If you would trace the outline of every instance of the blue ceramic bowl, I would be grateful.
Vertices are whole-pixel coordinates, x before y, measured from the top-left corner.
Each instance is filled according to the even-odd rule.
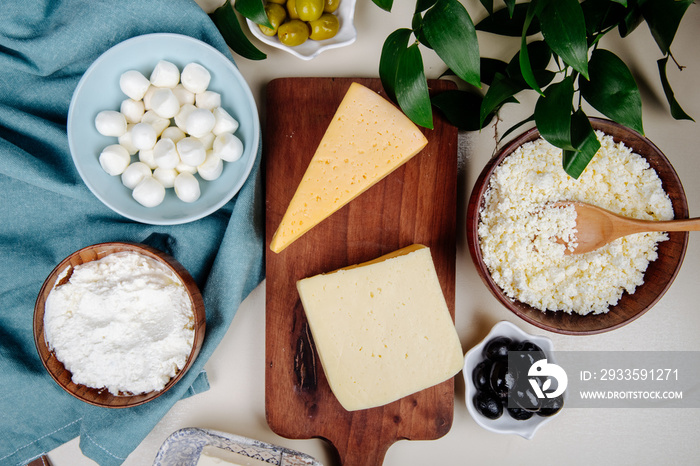
[[[74,92],[68,114],[67,129],[70,151],[78,172],[91,192],[106,205],[123,216],[142,223],[162,225],[187,223],[209,215],[231,200],[243,185],[253,167],[260,143],[260,123],[257,108],[249,86],[231,60],[210,45],[188,36],[164,33],[138,36],[119,43],[102,54],[85,72]],[[198,62],[212,73],[209,89],[221,93],[222,105],[240,124],[236,134],[244,143],[244,153],[237,162],[225,162],[222,175],[217,180],[201,182],[201,197],[193,203],[186,203],[177,198],[172,188],[166,190],[166,197],[160,205],[150,208],[144,207],[132,198],[131,190],[122,185],[120,176],[110,176],[99,165],[99,155],[104,147],[117,143],[116,138],[104,136],[97,132],[94,122],[96,115],[103,110],[118,110],[122,101],[127,98],[120,90],[119,79],[122,73],[131,69],[140,70],[147,78],[160,59],[174,63],[182,70],[187,63]]]

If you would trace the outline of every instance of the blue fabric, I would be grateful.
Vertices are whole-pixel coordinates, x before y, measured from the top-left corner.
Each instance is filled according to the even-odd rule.
[[[104,51],[129,37],[154,32],[171,32],[189,35],[212,45],[233,60],[227,47],[210,19],[193,0],[2,0],[0,7],[0,465],[21,464],[79,435],[82,452],[102,465],[120,464],[178,399],[209,388],[202,368],[224,335],[241,301],[258,285],[264,276],[263,259],[262,197],[259,154],[251,176],[236,197],[216,213],[192,223],[173,226],[153,226],[129,221],[108,209],[87,189],[71,161],[66,134],[66,119],[71,96],[83,72]],[[44,279],[61,260],[77,249],[104,241],[146,242],[171,254],[188,269],[203,292],[207,313],[207,333],[197,362],[174,389],[146,405],[124,409],[99,408],[80,401],[63,391],[45,372],[34,347],[32,329],[33,306]]]

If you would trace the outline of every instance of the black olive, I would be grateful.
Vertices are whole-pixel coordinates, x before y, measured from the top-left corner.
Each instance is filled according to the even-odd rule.
[[[541,407],[541,401],[537,396],[535,392],[529,384],[526,378],[520,378],[517,382],[515,387],[511,391],[511,398],[517,406],[525,410],[533,412],[538,412]]]
[[[477,390],[488,390],[490,386],[491,361],[487,360],[482,360],[474,369],[472,375],[472,379],[475,386]]]
[[[507,410],[508,414],[515,420],[526,420],[531,418],[535,414],[531,411],[528,411],[521,408],[516,407],[512,408],[508,407]]]
[[[511,351],[525,352],[529,353],[529,355],[533,363],[536,361],[547,358],[544,352],[538,345],[527,340],[521,342],[517,342],[511,345],[509,349]]]
[[[490,376],[490,385],[492,390],[502,398],[507,398],[509,392],[515,385],[517,379],[515,374],[511,371],[509,369],[507,361],[497,361],[492,364]]]
[[[548,398],[542,401],[542,405],[540,409],[537,414],[546,417],[551,416],[557,413],[562,409],[563,405],[563,396],[559,396],[554,398]]]
[[[477,412],[490,419],[497,419],[503,414],[503,406],[496,394],[486,391],[480,391],[473,397],[473,402]]]
[[[511,339],[507,337],[496,337],[489,341],[485,346],[483,350],[483,356],[494,361],[499,360],[503,360],[507,359],[509,347],[512,343]]]

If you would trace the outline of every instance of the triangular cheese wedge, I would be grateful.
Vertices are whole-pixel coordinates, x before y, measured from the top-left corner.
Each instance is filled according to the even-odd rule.
[[[322,139],[271,241],[270,249],[277,254],[306,232],[372,186],[415,155],[428,143],[421,132],[399,109],[375,92],[357,83],[352,83],[337,110]]]

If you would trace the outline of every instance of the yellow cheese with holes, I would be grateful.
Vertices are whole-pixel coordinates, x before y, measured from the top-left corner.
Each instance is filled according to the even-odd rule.
[[[449,379],[461,370],[463,363],[462,348],[441,288],[429,248],[422,245],[413,245],[369,262],[300,280],[297,287],[319,357],[330,388],[342,406],[349,411],[381,406]]]
[[[322,139],[272,239],[270,247],[277,254],[306,232],[386,176],[415,155],[427,144],[427,140],[418,128],[396,107],[375,92],[357,83],[352,83],[337,110]]]

